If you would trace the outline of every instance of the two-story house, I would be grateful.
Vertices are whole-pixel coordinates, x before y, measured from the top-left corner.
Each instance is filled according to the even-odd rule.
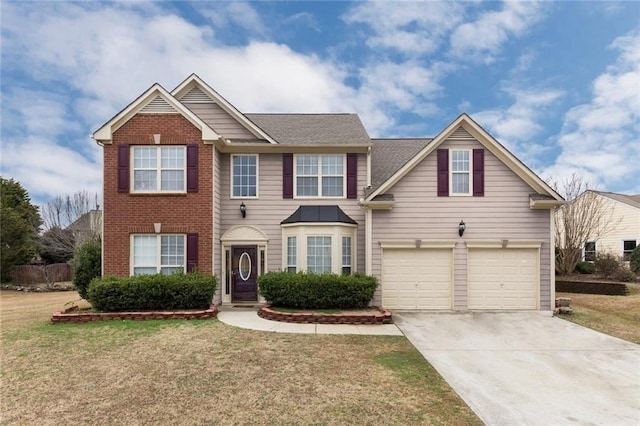
[[[195,270],[220,277],[220,285],[213,301],[218,304],[260,301],[256,281],[261,273],[274,270],[372,274],[381,281],[373,303],[391,309],[481,310],[486,309],[511,309],[552,310],[554,294],[552,210],[564,200],[466,114],[460,115],[433,139],[371,139],[356,114],[243,114],[194,74],[170,92],[156,83],[93,134],[93,138],[104,148],[103,275],[122,275]]]

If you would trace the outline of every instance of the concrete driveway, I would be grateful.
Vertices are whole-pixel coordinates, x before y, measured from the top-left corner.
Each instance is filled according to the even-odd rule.
[[[407,337],[484,422],[490,425],[567,425],[640,425],[640,346],[596,332],[544,313],[472,313],[458,314],[393,312],[394,321]]]

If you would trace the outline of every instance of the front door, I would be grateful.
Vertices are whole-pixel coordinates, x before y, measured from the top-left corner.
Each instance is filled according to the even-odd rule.
[[[232,246],[232,301],[257,301],[257,246]]]

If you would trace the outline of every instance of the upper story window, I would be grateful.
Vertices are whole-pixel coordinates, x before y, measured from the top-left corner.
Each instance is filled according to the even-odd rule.
[[[258,175],[258,155],[233,155],[231,163],[232,184],[232,197],[237,197],[241,198],[248,197],[257,197],[258,195],[257,185]]]
[[[472,186],[471,184],[470,161],[470,150],[450,150],[451,158],[450,176],[451,182],[451,195],[471,195],[471,190]]]
[[[133,172],[132,176],[134,192],[185,192],[186,170],[185,154],[186,150],[186,146],[166,146],[160,147],[138,146],[133,146]]]
[[[630,260],[631,253],[633,252],[637,245],[637,244],[636,240],[624,240],[623,243],[623,260],[628,261]]]
[[[132,275],[151,274],[161,273],[166,274],[186,271],[185,252],[185,243],[186,235],[166,235],[154,234],[152,235],[136,235],[132,236],[132,251],[133,255],[132,270]]]
[[[295,180],[296,188],[295,192],[297,197],[344,197],[346,180],[344,170],[345,156],[342,154],[337,154],[311,155],[306,154],[295,156]]]

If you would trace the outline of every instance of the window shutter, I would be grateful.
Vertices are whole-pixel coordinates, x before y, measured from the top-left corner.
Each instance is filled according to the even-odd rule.
[[[357,198],[357,153],[347,153],[347,171],[346,175],[347,183],[347,198],[352,199]]]
[[[473,196],[484,196],[484,149],[473,149]]]
[[[117,148],[117,192],[122,193],[128,193],[129,191],[130,180],[129,167],[129,163],[130,145],[119,145]]]
[[[198,258],[198,233],[187,233],[187,248],[186,252],[187,264],[187,272],[194,272],[197,270]]]
[[[448,149],[437,149],[437,196],[449,196],[449,172],[448,168],[449,162],[448,157]]]
[[[187,147],[187,192],[191,193],[198,192],[198,144],[188,144]]]
[[[283,161],[283,198],[293,198],[293,181],[294,177],[293,174],[293,154],[289,153],[285,153],[282,157]]]

